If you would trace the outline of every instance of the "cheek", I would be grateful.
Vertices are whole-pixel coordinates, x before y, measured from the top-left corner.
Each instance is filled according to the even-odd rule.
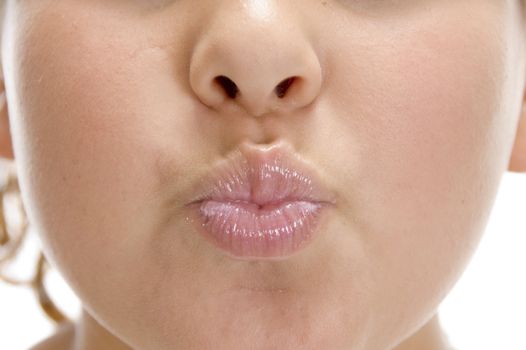
[[[50,258],[59,266],[69,282],[85,300],[105,293],[104,288],[110,283],[132,284],[131,276],[118,268],[136,266],[141,254],[148,250],[146,243],[156,241],[152,236],[158,234],[160,224],[176,214],[170,204],[189,180],[181,171],[189,166],[188,145],[194,144],[198,126],[190,116],[190,101],[185,99],[169,73],[174,63],[160,46],[145,45],[147,32],[133,37],[129,35],[131,25],[100,15],[82,15],[82,11],[69,9],[68,4],[62,4],[63,8],[40,12],[38,18],[27,17],[27,22],[16,34],[15,67],[20,83],[16,89],[19,102],[17,117],[13,119],[17,132],[13,134],[20,177],[26,179],[24,192],[33,225],[37,227]],[[107,282],[94,283],[97,271],[106,271]],[[169,162],[171,169],[169,179],[160,171]],[[111,40],[104,35],[111,31]]]
[[[347,154],[337,153],[337,164],[350,164],[348,168],[333,174],[341,174],[340,183],[347,183],[347,201],[343,209],[348,218],[347,232],[358,232],[366,259],[351,262],[371,277],[373,285],[387,287],[378,289],[378,302],[374,304],[379,314],[396,309],[402,315],[410,310],[416,315],[437,305],[459,276],[475,248],[483,231],[497,191],[500,178],[506,167],[516,111],[514,103],[520,99],[515,90],[521,83],[511,63],[520,57],[513,51],[515,36],[497,28],[500,23],[510,23],[510,19],[500,18],[490,11],[489,5],[473,8],[474,22],[466,21],[466,15],[438,14],[435,22],[412,22],[412,27],[399,24],[369,26],[358,33],[345,36],[326,38],[327,42],[350,43],[343,51],[354,54],[343,59],[334,54],[330,63],[339,74],[333,77],[336,100],[329,103],[340,108],[332,114],[342,116],[339,129],[345,136],[335,138],[331,148],[348,150]]]
[[[437,269],[454,267],[457,259],[464,259],[481,233],[506,164],[513,116],[501,104],[509,105],[511,101],[502,101],[501,93],[515,85],[515,80],[506,76],[507,64],[502,58],[508,43],[489,29],[485,31],[480,24],[476,26],[445,22],[411,37],[410,41],[394,42],[397,52],[385,52],[385,62],[390,62],[388,70],[380,68],[370,74],[375,86],[383,86],[379,93],[374,92],[370,97],[378,101],[371,117],[375,125],[362,131],[370,140],[365,151],[370,155],[359,170],[367,179],[371,206],[385,209],[383,218],[371,218],[371,231],[383,231],[376,243],[389,259],[404,261],[403,254],[410,253],[406,259],[419,254],[422,262],[430,263]],[[463,28],[463,34],[454,33],[451,28]],[[391,257],[393,245],[402,248]],[[416,251],[419,246],[423,249],[421,253]]]

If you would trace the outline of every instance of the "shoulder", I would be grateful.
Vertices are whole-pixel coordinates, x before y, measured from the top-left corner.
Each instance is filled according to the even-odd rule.
[[[27,350],[68,350],[72,349],[73,338],[74,334],[74,323],[67,323],[67,324],[60,326],[55,333],[32,346],[32,347]]]

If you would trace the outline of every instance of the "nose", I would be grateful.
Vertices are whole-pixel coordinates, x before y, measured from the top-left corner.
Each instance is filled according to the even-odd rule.
[[[225,1],[218,0],[208,23],[203,28],[192,53],[189,71],[190,75],[190,84],[194,92],[202,103],[219,112],[238,108],[253,116],[260,116],[268,113],[289,112],[309,105],[319,93],[322,81],[322,72],[318,56],[301,27],[295,11],[285,8],[284,2],[279,0]],[[238,6],[225,6],[232,3]]]

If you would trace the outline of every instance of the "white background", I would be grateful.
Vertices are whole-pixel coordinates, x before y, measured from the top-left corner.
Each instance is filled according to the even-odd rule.
[[[526,174],[504,173],[501,185],[487,228],[476,253],[461,278],[441,305],[439,314],[443,327],[449,335],[451,343],[459,350],[526,350]],[[41,312],[31,290],[23,288],[8,286],[0,282],[0,350],[24,350],[53,332],[53,325]],[[71,318],[79,314],[80,302],[55,270],[51,270],[46,277],[46,284],[58,306],[67,312]],[[35,262],[37,249],[40,243],[35,233],[31,229],[23,253],[10,270],[17,276],[31,276]]]

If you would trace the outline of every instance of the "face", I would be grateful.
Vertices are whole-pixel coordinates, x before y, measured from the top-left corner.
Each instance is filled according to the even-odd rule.
[[[429,319],[462,272],[481,238],[501,177],[509,162],[522,104],[525,70],[523,22],[520,1],[487,0],[331,1],[140,0],[120,1],[29,0],[8,1],[2,55],[12,140],[24,203],[31,223],[41,237],[47,257],[58,268],[94,318],[135,349],[245,349],[261,343],[261,348],[314,349],[384,349],[394,347]],[[233,259],[201,237],[187,220],[185,206],[193,194],[195,181],[208,173],[212,165],[244,143],[260,147],[280,142],[315,166],[325,186],[338,195],[336,204],[328,210],[310,247],[287,259],[272,261]],[[275,86],[290,76],[298,77],[284,99],[272,99]],[[240,98],[230,98],[214,77],[227,76],[240,90]]]

